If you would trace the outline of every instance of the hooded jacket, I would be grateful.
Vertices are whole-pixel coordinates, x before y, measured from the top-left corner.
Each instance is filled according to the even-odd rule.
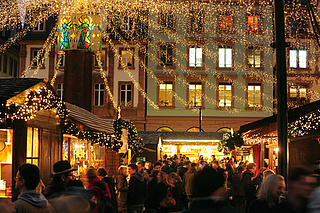
[[[36,212],[47,213],[52,213],[54,212],[53,208],[46,198],[42,194],[37,192],[33,190],[28,190],[23,192],[19,195],[18,200],[14,202],[14,206],[17,212],[18,213],[32,213]]]
[[[132,174],[130,178],[128,192],[127,202],[127,206],[139,204],[144,204],[146,193],[147,182],[143,175],[139,172],[135,172],[137,173]]]

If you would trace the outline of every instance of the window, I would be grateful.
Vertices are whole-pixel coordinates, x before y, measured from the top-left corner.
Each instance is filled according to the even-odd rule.
[[[307,85],[292,85],[290,86],[289,95],[289,99],[290,101],[289,106],[293,107],[300,106],[306,104],[307,104]]]
[[[159,128],[155,131],[159,131],[162,132],[160,131],[167,132],[173,132],[173,129],[169,127],[161,127]]]
[[[3,57],[3,73],[7,73],[7,55],[4,54]]]
[[[202,67],[203,65],[203,54],[202,47],[194,46],[193,47],[189,47],[189,67]]]
[[[45,21],[36,23],[36,25],[34,29],[32,30],[35,31],[44,31],[44,26],[45,26],[44,22]]]
[[[189,11],[188,22],[188,33],[200,32],[204,32],[204,11],[202,10],[191,10]]]
[[[60,97],[61,101],[63,99],[63,95],[64,85],[63,83],[58,83],[57,86],[57,96]]]
[[[232,105],[232,84],[230,83],[219,83],[219,101],[218,106],[221,107],[231,107]]]
[[[122,30],[125,31],[133,31],[134,29],[134,17],[125,15],[122,20]]]
[[[120,86],[120,106],[123,107],[132,107],[132,83],[121,83]]]
[[[188,103],[188,107],[192,108],[193,107],[198,107],[202,106],[202,84],[200,83],[189,83],[188,88],[189,96]]]
[[[289,67],[292,68],[297,68],[306,69],[307,67],[307,50],[301,49],[290,49],[289,52]]]
[[[248,107],[251,108],[260,108],[262,106],[261,103],[261,84],[248,84],[247,88],[247,92],[248,96],[247,99]]]
[[[59,54],[58,56],[61,56],[61,61],[60,59],[59,67],[64,67],[65,65],[65,55],[61,54],[62,55]],[[59,60],[59,59],[58,58],[58,60]]]
[[[13,58],[9,57],[9,75],[12,76],[13,76]]]
[[[14,61],[14,77],[18,77],[19,76],[18,63],[15,59]]]
[[[301,34],[305,35],[308,34],[308,20],[306,18],[302,17],[299,18],[299,19],[291,17],[289,17],[288,20],[289,33],[294,34]]]
[[[230,46],[226,46],[220,45],[219,48],[218,52],[219,54],[219,62],[218,64],[219,68],[232,68],[232,57],[233,59],[232,47]]]
[[[38,128],[28,127],[27,130],[27,142],[26,159],[26,163],[34,164],[38,166],[39,164],[39,130]]]
[[[100,54],[96,54],[94,57],[94,65],[95,67],[99,67],[99,65],[98,61],[100,61],[102,67],[105,67],[106,65],[105,61],[106,62],[105,58],[106,54],[106,50],[102,50]]]
[[[175,45],[171,43],[163,43],[159,45],[159,66],[162,67],[166,66],[169,67],[173,67],[174,65],[174,59],[173,61],[174,55],[174,49]]]
[[[159,106],[173,106],[173,83],[171,82],[165,82],[161,84],[160,83],[159,94]]]
[[[263,48],[262,46],[254,45],[250,45],[248,46],[247,47],[247,68],[259,69],[262,68],[262,60]]]
[[[159,14],[159,31],[162,32],[175,32],[175,14],[174,16],[173,12],[166,12],[166,13],[162,11]]]
[[[104,104],[104,84],[100,83],[96,84],[94,84],[94,106],[103,106]]]
[[[188,131],[185,132],[200,132],[200,129],[199,127],[192,127],[186,130]],[[201,130],[202,133],[204,131],[202,130]]]
[[[234,13],[230,11],[220,11],[218,14],[218,32],[221,33],[234,33]]]
[[[38,60],[34,61],[33,59],[37,57],[39,53],[39,50],[34,50],[30,51],[32,52],[32,57],[33,55],[32,60],[33,62],[32,67],[34,68],[39,66],[42,60],[42,56],[39,56]]]
[[[247,14],[247,31],[251,33],[262,33],[262,17],[261,13],[257,12],[254,12]]]
[[[134,66],[134,48],[129,48],[131,49],[120,49],[121,55],[120,63],[120,67],[124,67],[133,68]]]

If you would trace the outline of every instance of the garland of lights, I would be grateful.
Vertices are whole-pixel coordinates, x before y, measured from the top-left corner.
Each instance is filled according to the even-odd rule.
[[[123,144],[121,140],[122,129],[128,129],[128,144],[133,153],[141,152],[144,146],[142,139],[138,135],[137,129],[135,127],[132,122],[126,121],[120,118],[113,123],[115,135],[111,135],[105,132],[84,131],[80,131],[70,120],[66,120],[68,113],[67,108],[63,101],[50,90],[45,87],[41,87],[38,91],[31,90],[26,96],[25,102],[19,106],[15,103],[12,103],[5,107],[2,104],[3,111],[6,113],[0,113],[0,123],[4,118],[15,119],[22,119],[26,121],[33,119],[38,111],[43,110],[47,110],[54,109],[56,113],[61,119],[66,119],[62,127],[63,133],[72,135],[82,140],[90,141],[92,143],[96,143],[100,145],[117,151],[121,148]]]
[[[235,132],[231,133],[225,133],[223,136],[223,140],[221,140],[218,144],[218,148],[217,148],[219,152],[222,152],[226,154],[230,154],[230,153],[233,149],[234,151],[236,147],[240,147],[244,145],[244,141],[242,138],[240,133],[238,132]]]
[[[319,129],[320,119],[320,109],[319,109],[315,111],[299,118],[299,119],[292,123],[288,126],[288,132],[289,136],[293,137],[297,137],[306,135]]]
[[[133,123],[129,121],[124,120],[120,118],[119,118],[115,121],[114,122],[113,126],[114,128],[115,136],[114,140],[120,145],[121,143],[121,146],[119,148],[122,146],[121,137],[122,133],[122,129],[127,129],[128,133],[128,149],[132,149],[130,150],[134,153],[140,152],[142,151],[144,146],[143,139],[140,137],[138,137],[138,132]]]

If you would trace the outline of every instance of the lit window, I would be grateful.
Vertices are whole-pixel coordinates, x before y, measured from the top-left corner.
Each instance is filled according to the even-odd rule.
[[[134,54],[133,50],[129,49],[125,50],[121,50],[121,67],[133,67],[133,59],[134,61],[133,54]]]
[[[133,31],[134,29],[134,18],[129,16],[125,16],[123,17],[122,30],[125,31]]]
[[[290,68],[303,68],[303,69],[307,68],[307,50],[290,50],[289,52]]]
[[[198,47],[190,47],[189,50],[189,67],[202,67],[202,48]]]
[[[27,142],[26,159],[26,163],[35,164],[35,165],[39,165],[39,130],[38,128],[28,127],[27,130]]]
[[[161,44],[160,47],[160,54],[159,52],[160,58],[160,66],[167,66],[171,67],[175,64],[173,64],[173,59],[174,45],[172,44]]]
[[[32,67],[38,67],[40,64],[42,60],[42,56],[41,55],[37,58],[39,59],[35,61],[33,60],[35,57],[36,59],[39,53],[39,51],[37,50],[33,50],[32,53],[33,59],[32,57],[33,62]]]
[[[219,24],[218,26],[218,30],[221,32],[228,33],[232,33],[234,32],[233,19],[233,13],[229,12],[220,12],[218,18]]]
[[[132,84],[130,83],[124,83],[120,85],[120,106],[123,107],[132,107]]]
[[[173,104],[173,86],[172,82],[166,82],[162,84],[160,84],[159,93],[159,106],[172,106]]]
[[[65,54],[64,56],[62,53],[60,62],[59,67],[64,67],[65,65]],[[59,54],[59,56],[60,56],[60,55]]]
[[[230,84],[221,83],[220,85],[219,83],[219,107],[231,107],[232,105],[232,85]]]
[[[100,54],[95,55],[94,60],[94,65],[95,67],[99,67],[99,65],[98,61],[100,61],[102,67],[105,67],[105,50],[102,50],[100,53]]]
[[[159,30],[162,31],[174,31],[175,29],[175,24],[174,26],[175,21],[175,17],[174,14],[171,13],[167,13],[161,12],[159,16]]]
[[[261,68],[261,62],[262,48],[258,46],[249,46],[248,49],[248,53],[247,57],[248,61],[248,68],[257,68],[255,69]]]
[[[256,108],[261,107],[261,85],[259,84],[248,84],[247,93],[248,91],[248,107],[252,108]]]
[[[44,22],[38,22],[33,30],[34,31],[44,31]]]
[[[94,84],[94,105],[97,106],[103,106],[104,104],[104,84]]]
[[[303,105],[307,103],[307,85],[293,85],[291,86],[290,87],[289,94],[290,102],[289,106],[293,107],[298,106],[299,106]]]
[[[252,14],[247,16],[248,20],[247,19],[248,23],[248,30],[251,32],[261,32],[262,28],[261,30],[261,15],[257,14]]]
[[[198,107],[202,105],[202,84],[196,83],[189,83],[189,87],[188,85],[189,91],[189,107]]]
[[[63,98],[63,94],[64,84],[62,83],[58,83],[57,86],[57,96],[60,97],[61,101]]]
[[[193,32],[197,32],[205,30],[204,29],[204,11],[200,10],[191,10],[189,13],[189,31]]]
[[[222,68],[231,68],[232,66],[232,47],[228,46],[220,46],[219,49],[219,67]]]

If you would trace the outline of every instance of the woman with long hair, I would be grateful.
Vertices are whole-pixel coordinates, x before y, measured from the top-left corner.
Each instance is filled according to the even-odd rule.
[[[158,186],[158,195],[156,201],[157,199],[157,204],[159,207],[159,212],[171,212],[171,208],[167,208],[160,205],[161,201],[167,196],[168,191],[170,191],[171,187],[169,186],[168,179],[168,175],[164,172],[160,171],[157,176]]]
[[[177,212],[182,211],[182,201],[183,187],[181,177],[176,174],[175,172],[171,172],[168,176],[168,180],[169,184],[171,187],[171,191],[172,195],[176,202],[176,206],[172,209],[173,212]]]
[[[253,201],[250,205],[249,208],[248,213],[257,213],[255,212],[264,213],[268,213],[272,207],[273,207],[280,202],[280,196],[284,193],[285,185],[285,181],[283,177],[284,176],[272,174],[267,177],[262,183],[257,195],[258,199]]]
[[[127,176],[127,167],[125,166],[120,166],[118,170],[118,172],[114,177],[116,184],[116,194],[118,207],[118,211],[119,213],[123,213],[127,212],[127,208],[126,206],[128,189]]]

